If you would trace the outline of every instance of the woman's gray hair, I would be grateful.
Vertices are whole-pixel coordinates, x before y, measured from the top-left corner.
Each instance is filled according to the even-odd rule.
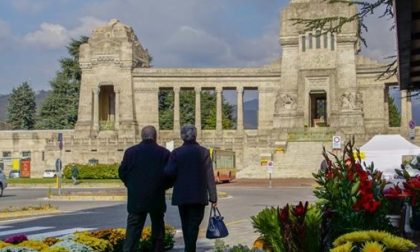
[[[156,141],[157,137],[157,135],[156,128],[153,126],[146,126],[142,129],[141,134],[141,136],[142,140],[152,140]]]
[[[197,132],[196,127],[190,124],[185,124],[187,125],[183,125],[181,129],[181,139],[186,142],[190,141],[194,141],[196,140]]]

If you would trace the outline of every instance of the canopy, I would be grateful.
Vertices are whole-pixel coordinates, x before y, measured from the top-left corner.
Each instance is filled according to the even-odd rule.
[[[364,145],[359,149],[365,153],[365,161],[367,165],[373,162],[375,169],[382,171],[385,177],[392,177],[396,171],[393,170],[400,168],[402,161],[402,155],[420,155],[420,147],[411,143],[404,138],[400,135],[376,135]]]

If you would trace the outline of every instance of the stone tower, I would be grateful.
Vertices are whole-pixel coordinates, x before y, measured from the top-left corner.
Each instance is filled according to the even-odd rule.
[[[137,128],[136,125],[135,110],[133,96],[133,81],[132,72],[134,68],[150,66],[150,56],[140,43],[132,28],[114,19],[105,25],[94,30],[88,42],[80,46],[80,66],[82,70],[82,77],[79,102],[78,121],[75,128],[76,132],[75,137],[110,137],[115,136],[129,138],[135,137]]]
[[[346,24],[339,33],[332,33],[319,30],[306,31],[303,24],[296,25],[296,19],[312,19],[339,16],[349,17],[356,14],[357,8],[344,3],[330,4],[321,0],[292,0],[287,8],[282,12],[280,34],[279,38],[282,48],[281,82],[279,88],[275,105],[274,126],[279,128],[314,127],[318,125],[350,130],[355,127],[363,126],[362,101],[361,95],[358,91],[356,76],[357,53],[359,46],[357,35],[357,23]]]

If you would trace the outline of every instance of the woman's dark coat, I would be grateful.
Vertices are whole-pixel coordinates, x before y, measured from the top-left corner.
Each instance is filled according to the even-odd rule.
[[[173,189],[172,204],[175,205],[198,204],[207,205],[209,201],[214,203],[217,202],[217,194],[213,171],[211,158],[208,150],[195,142],[187,142],[172,152],[169,162],[165,169],[165,175],[173,181]]]

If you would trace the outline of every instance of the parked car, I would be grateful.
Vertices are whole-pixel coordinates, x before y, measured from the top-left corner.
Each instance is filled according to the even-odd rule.
[[[19,178],[20,176],[20,171],[16,170],[11,170],[9,173],[9,178]]]
[[[49,170],[44,170],[43,174],[43,178],[54,178],[58,175],[57,174],[56,170],[48,169]]]
[[[5,175],[3,171],[1,169],[0,171],[0,197],[3,196],[3,192],[4,190],[7,186],[7,180]]]

